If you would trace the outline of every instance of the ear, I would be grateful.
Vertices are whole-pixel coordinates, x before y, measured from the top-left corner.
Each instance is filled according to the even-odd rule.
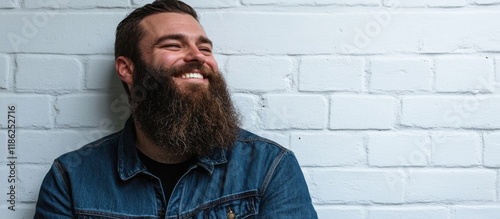
[[[115,65],[116,71],[121,80],[127,84],[130,90],[131,86],[132,88],[133,80],[134,65],[133,63],[129,58],[122,56],[118,56],[115,61]]]

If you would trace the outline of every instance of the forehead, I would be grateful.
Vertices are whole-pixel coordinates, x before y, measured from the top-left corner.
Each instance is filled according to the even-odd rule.
[[[196,38],[200,36],[206,36],[206,34],[202,27],[197,20],[190,15],[186,14],[178,13],[166,12],[168,13],[160,13],[148,16],[143,19],[140,23],[143,30],[144,35],[144,39],[153,40],[162,36],[172,34],[181,34],[190,37]]]

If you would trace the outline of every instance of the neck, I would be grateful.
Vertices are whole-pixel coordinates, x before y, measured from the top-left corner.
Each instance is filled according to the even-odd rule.
[[[183,162],[187,160],[192,156],[188,155],[176,155],[161,147],[153,143],[145,134],[142,130],[137,122],[135,122],[136,140],[136,146],[138,150],[139,150],[148,157],[158,162],[168,164],[174,164]]]

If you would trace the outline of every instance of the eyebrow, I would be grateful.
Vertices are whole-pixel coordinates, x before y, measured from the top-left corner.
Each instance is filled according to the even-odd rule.
[[[165,35],[157,39],[153,45],[156,46],[160,44],[164,41],[167,40],[172,40],[187,41],[188,36],[181,34],[172,34],[168,35]],[[211,45],[209,46],[213,46],[213,42],[208,38],[204,36],[199,36],[197,39],[197,43],[206,43]]]

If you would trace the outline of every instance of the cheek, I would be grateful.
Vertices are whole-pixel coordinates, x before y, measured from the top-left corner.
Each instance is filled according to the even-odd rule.
[[[159,53],[154,57],[153,62],[153,64],[156,66],[160,66],[169,68],[177,64],[182,61],[182,58],[178,55],[173,54],[166,52],[161,52],[163,53]]]

